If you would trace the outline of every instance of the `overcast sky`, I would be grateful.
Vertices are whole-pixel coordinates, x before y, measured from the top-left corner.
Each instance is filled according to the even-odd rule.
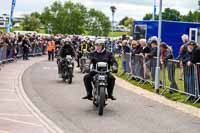
[[[142,19],[145,14],[153,12],[153,0],[70,0],[73,2],[79,2],[85,5],[86,7],[91,8],[95,8],[104,12],[107,16],[111,17],[111,12],[109,7],[114,4],[117,8],[116,14],[116,18],[118,21],[125,16],[133,17],[133,18],[138,20]],[[17,0],[16,4],[15,11],[14,15],[18,16],[19,15],[26,14],[30,13],[34,11],[38,11],[41,12],[45,6],[48,6],[57,0]],[[181,13],[182,14],[187,14],[189,10],[195,11],[198,7],[197,5],[198,1],[199,0],[163,0],[163,4],[164,8],[168,7],[178,9]],[[8,14],[10,13],[11,1],[13,0],[0,0],[0,14],[6,13]],[[69,0],[60,0],[62,2],[67,1]],[[158,10],[157,8],[157,12],[158,14]]]

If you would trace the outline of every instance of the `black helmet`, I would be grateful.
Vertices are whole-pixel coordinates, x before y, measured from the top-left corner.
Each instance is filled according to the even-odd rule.
[[[190,41],[186,44],[189,45],[196,46],[198,44],[196,42],[192,40],[193,41]]]

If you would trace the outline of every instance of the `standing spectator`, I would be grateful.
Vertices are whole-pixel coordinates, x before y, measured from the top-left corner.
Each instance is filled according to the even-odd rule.
[[[47,47],[48,55],[48,60],[51,61],[51,60],[54,61],[54,57],[55,47],[55,41],[54,43],[53,38],[51,38],[51,39],[48,43],[48,49]]]
[[[147,46],[146,39],[140,39],[139,42],[141,46],[141,49],[140,54],[143,58],[143,63],[144,77],[145,80],[150,78],[150,74],[149,76],[150,70],[149,71],[150,66],[150,60],[149,60],[143,57],[146,55],[149,53],[150,53],[150,48]]]
[[[153,57],[157,57],[157,40],[152,40],[150,43],[151,46],[150,53],[148,53],[145,55],[145,59],[148,60],[150,60],[150,68],[152,80],[155,81],[155,73],[156,63],[156,59]]]
[[[167,60],[172,59],[173,59],[172,49],[164,42],[162,42],[160,46],[161,51],[160,54],[160,62],[162,66],[163,67],[161,67],[164,71],[167,66],[168,72],[168,78],[171,84],[170,83],[170,88],[172,88],[178,90],[178,87],[175,80],[175,76],[176,64],[173,62]],[[162,79],[164,80],[166,79],[165,75],[165,71],[163,74],[164,78]],[[170,93],[172,93],[175,91],[171,90],[170,89]]]
[[[180,48],[179,53],[178,59],[180,60],[180,72],[179,79],[182,80],[184,79],[183,68],[183,63],[182,59],[183,61],[183,56],[186,54],[187,50],[187,44],[189,40],[189,39],[188,35],[184,34],[183,34],[181,38],[182,38],[182,41],[183,43]]]
[[[30,47],[30,42],[27,36],[25,36],[22,42],[23,56],[23,60],[28,60],[28,56]]]
[[[195,62],[199,60],[200,59],[196,59],[199,57],[199,53],[196,52],[199,52],[199,48],[198,48],[196,43],[193,41],[189,41],[191,42],[188,42],[187,46],[187,50],[185,54],[183,55],[182,59],[184,71],[184,80],[185,92],[187,92],[187,93],[195,95],[196,94],[195,89],[195,76],[193,63],[197,63]]]
[[[131,49],[128,43],[127,44],[127,40],[123,40],[122,45],[122,63],[123,73],[121,74],[130,73],[130,69],[129,65],[130,61],[130,57]]]

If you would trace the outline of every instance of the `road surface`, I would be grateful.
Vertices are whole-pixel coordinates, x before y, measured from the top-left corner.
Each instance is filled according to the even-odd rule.
[[[75,69],[75,76],[71,85],[69,85],[58,78],[57,71],[57,66],[55,62],[44,61],[37,64],[28,69],[23,76],[23,84],[26,92],[29,97],[33,102],[41,111],[44,114],[62,129],[67,132],[74,133],[198,133],[200,130],[200,119],[189,115],[151,100],[135,94],[117,86],[115,88],[115,96],[117,97],[117,101],[109,101],[108,105],[105,109],[103,117],[98,116],[96,111],[94,107],[91,102],[86,100],[82,100],[81,97],[85,96],[85,92],[83,82],[83,74],[80,73],[78,69]]]

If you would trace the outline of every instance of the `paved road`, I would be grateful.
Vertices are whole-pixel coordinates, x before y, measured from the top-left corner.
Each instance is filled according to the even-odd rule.
[[[144,133],[198,133],[200,130],[200,119],[194,117],[175,110],[169,107],[165,106],[161,104],[137,95],[131,92],[124,90],[123,88],[117,87],[116,88],[115,94],[118,100],[114,102],[110,101],[108,106],[106,107],[105,112],[103,117],[99,117],[96,112],[91,102],[85,100],[81,100],[81,97],[85,95],[84,88],[82,80],[83,76],[77,69],[75,72],[75,76],[72,86],[62,82],[57,76],[56,62],[46,62],[44,61],[33,66],[26,71],[23,77],[23,83],[26,90],[25,90],[28,95],[37,107],[47,116],[66,132],[75,133]]]

